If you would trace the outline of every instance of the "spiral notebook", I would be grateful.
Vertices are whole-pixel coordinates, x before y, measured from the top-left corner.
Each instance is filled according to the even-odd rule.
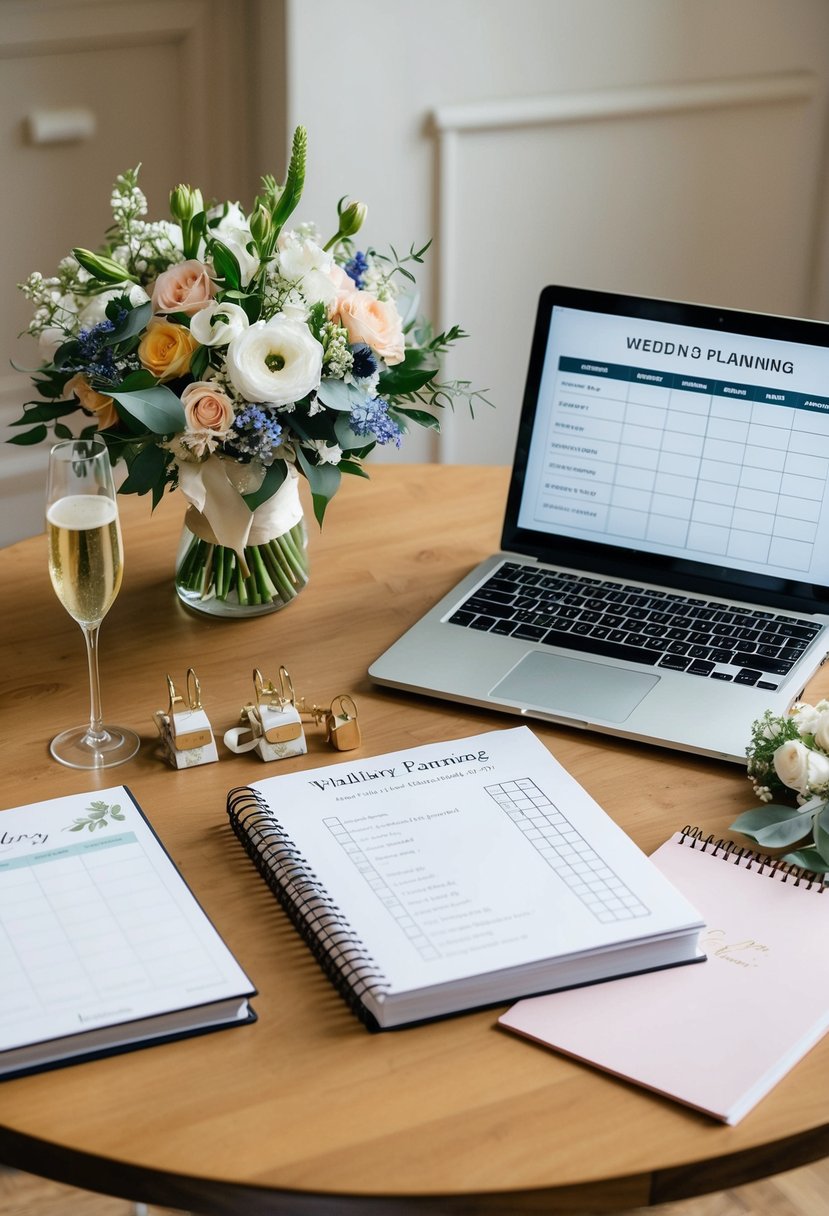
[[[275,777],[229,793],[228,810],[234,830],[340,993],[370,1029],[396,1027],[571,985],[699,960],[700,915],[559,764],[526,726]]]
[[[818,879],[725,841],[702,836],[698,829],[686,828],[657,849],[651,859],[666,877],[702,910],[708,924],[700,942],[708,955],[704,966],[657,973],[519,1002],[498,1020],[502,1027],[694,1108],[728,1124],[736,1124],[817,1043],[829,1027],[829,895]],[[687,1048],[704,1042],[703,1055]]]

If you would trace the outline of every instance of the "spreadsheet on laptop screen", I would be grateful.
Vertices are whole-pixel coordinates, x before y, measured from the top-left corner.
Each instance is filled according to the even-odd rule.
[[[829,350],[816,346],[555,306],[553,310],[518,520],[519,527],[821,585],[829,585],[829,546],[825,542],[829,520]]]

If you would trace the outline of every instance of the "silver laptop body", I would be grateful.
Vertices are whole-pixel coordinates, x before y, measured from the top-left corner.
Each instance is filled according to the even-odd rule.
[[[472,571],[368,669],[372,679],[383,685],[744,763],[752,722],[768,709],[778,714],[790,707],[826,656],[829,615],[829,324],[559,287],[546,287],[540,296],[500,551]]]

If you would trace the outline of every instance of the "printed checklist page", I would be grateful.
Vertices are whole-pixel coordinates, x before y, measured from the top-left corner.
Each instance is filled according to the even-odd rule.
[[[525,726],[264,780],[254,787],[388,980],[391,994],[579,952],[586,953],[695,925],[698,916]]]
[[[248,994],[254,991],[124,787],[117,787],[0,812],[0,1051]]]

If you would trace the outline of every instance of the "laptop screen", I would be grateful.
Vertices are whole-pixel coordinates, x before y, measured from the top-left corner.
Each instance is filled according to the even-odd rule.
[[[598,568],[662,581],[669,572],[687,586],[712,590],[712,582],[737,588],[753,600],[777,593],[787,602],[824,600],[829,582],[829,325],[560,288],[546,288],[541,297],[503,545],[562,563],[598,561]]]

